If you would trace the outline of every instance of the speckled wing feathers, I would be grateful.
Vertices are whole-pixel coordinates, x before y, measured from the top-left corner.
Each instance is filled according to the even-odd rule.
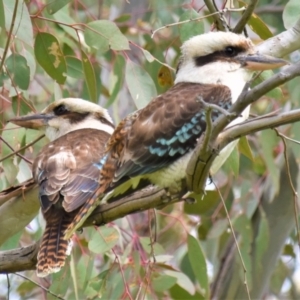
[[[120,180],[125,176],[132,177],[139,175],[153,172],[171,163],[189,151],[194,148],[197,140],[205,130],[205,114],[203,110],[202,105],[196,98],[201,97],[204,101],[220,105],[227,110],[231,104],[231,94],[228,87],[220,85],[203,85],[195,83],[179,83],[162,95],[156,98],[137,114],[129,117],[131,125],[124,129],[122,136],[115,140],[115,132],[110,139],[116,142],[111,147],[111,157],[118,157],[118,165],[113,179],[114,183]],[[213,119],[217,117],[220,112],[213,112]],[[105,172],[105,165],[101,172]],[[118,147],[121,142],[122,147]]]
[[[35,160],[33,167],[33,171],[34,177],[40,188],[40,196],[42,211],[46,221],[46,228],[42,240],[38,256],[38,261],[37,268],[38,276],[45,276],[53,272],[57,272],[64,265],[67,253],[70,246],[70,241],[64,239],[64,235],[65,231],[72,222],[83,204],[93,195],[99,186],[101,162],[109,135],[105,132],[94,129],[81,129],[69,133],[52,142],[45,146]]]

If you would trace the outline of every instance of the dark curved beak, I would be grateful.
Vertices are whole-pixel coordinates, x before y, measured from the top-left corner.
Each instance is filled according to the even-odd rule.
[[[8,121],[10,122],[21,127],[33,129],[37,129],[37,130],[47,125],[49,120],[53,118],[53,115],[41,114],[43,113],[39,114],[36,114],[19,117],[13,118]]]
[[[289,64],[289,62],[285,60],[266,55],[261,55],[263,54],[255,53],[257,54],[240,55],[235,58],[241,63],[243,67],[254,71],[261,71],[273,69],[281,67],[285,65]]]

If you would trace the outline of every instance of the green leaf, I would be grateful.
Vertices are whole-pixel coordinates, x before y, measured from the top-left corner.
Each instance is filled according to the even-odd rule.
[[[290,256],[292,258],[296,259],[296,255],[295,254],[293,245],[289,244],[285,244],[282,254],[286,256]]]
[[[56,273],[53,273],[51,277],[51,287],[50,289],[53,293],[61,295],[63,298],[67,292],[71,282],[71,279],[70,266],[68,266],[70,258],[68,256],[66,263],[67,266],[63,268],[60,272]],[[46,297],[50,300],[54,300],[55,298]]]
[[[76,31],[70,26],[63,25],[65,24],[72,25],[77,23],[70,15],[70,14],[69,10],[67,6],[64,6],[64,7],[53,14],[53,18],[57,21],[63,23],[61,24],[56,24],[76,41],[78,40],[78,37]],[[82,34],[79,30],[78,35],[81,36],[82,36]],[[86,46],[84,42],[81,42],[82,46]]]
[[[277,146],[278,142],[278,138],[274,131],[270,129],[271,130],[266,130],[262,131],[259,137],[259,139],[261,147],[263,153],[263,157],[267,167],[269,173],[273,182],[273,187],[275,192],[278,191],[279,187],[279,183],[280,171],[276,164],[274,159],[273,152],[274,148]]]
[[[19,168],[13,163],[13,159],[12,158],[8,158],[2,162],[2,168],[3,168],[6,179],[11,186],[15,185],[16,178],[19,171]]]
[[[154,277],[152,280],[152,286],[155,291],[159,292],[163,292],[169,289],[176,284],[177,279],[175,277],[167,275],[159,275],[158,277]]]
[[[18,4],[17,10],[16,17],[14,21],[14,26],[13,30],[12,35],[16,37],[27,45],[33,46],[33,30],[30,16],[27,7],[24,3],[23,1],[19,1]],[[2,0],[3,5],[4,7],[5,23],[5,27],[8,33],[9,29],[10,30],[12,19],[14,8],[16,1],[6,0]]]
[[[114,247],[117,243],[119,239],[119,232],[113,227],[99,227],[88,244],[88,248],[93,252],[98,254],[107,252],[108,251]]]
[[[196,199],[195,203],[193,203],[189,204],[185,202],[184,205],[184,212],[188,214],[195,215],[200,215],[204,214],[214,207],[219,201],[219,196],[218,192],[214,191],[206,191],[206,193],[204,197],[200,196],[196,194],[191,194],[190,197]]]
[[[152,79],[148,73],[142,68],[131,61],[127,61],[126,70],[125,76],[127,85],[131,95],[138,109],[145,107],[150,101],[153,98],[157,95],[156,87]]]
[[[258,233],[255,239],[255,254],[254,256],[255,260],[254,264],[256,268],[257,269],[253,270],[255,274],[256,273],[258,274],[262,271],[263,265],[263,256],[267,249],[268,249],[269,243],[269,228],[268,221],[265,213],[261,206],[259,209],[260,216],[260,220],[259,224]]]
[[[215,222],[209,232],[208,237],[209,238],[211,239],[220,237],[227,229],[228,227],[228,220],[226,219],[220,219]]]
[[[285,6],[283,11],[283,15],[282,16],[285,28],[288,29],[294,26],[299,18],[300,18],[300,9],[299,0],[290,0]]]
[[[125,22],[129,21],[131,19],[131,15],[129,14],[124,14],[120,16],[115,19],[114,18],[114,22],[122,23]]]
[[[153,63],[151,62],[155,61],[155,59],[153,55],[148,51],[142,48],[141,49],[144,55],[148,62]]]
[[[194,36],[204,33],[204,26],[203,19],[200,19],[202,20],[188,22],[181,25],[179,25],[179,29],[180,37],[182,43]],[[179,21],[183,21],[193,19],[200,17],[200,16],[194,9],[190,9],[182,14],[180,17]]]
[[[252,151],[248,142],[248,140],[246,136],[244,136],[239,139],[238,147],[240,152],[252,161],[254,161],[254,159]]]
[[[234,230],[235,230],[240,234],[239,237],[239,246],[242,258],[247,271],[246,273],[247,283],[248,286],[251,290],[252,284],[252,276],[251,278],[252,270],[252,264],[250,256],[251,250],[251,244],[253,240],[252,235],[253,237],[253,234],[251,224],[249,220],[246,216],[245,214],[242,214],[232,222]],[[242,263],[239,257],[238,260],[240,263],[240,276],[241,280],[244,280],[244,272],[242,267]]]
[[[255,14],[253,13],[250,18],[248,22],[249,27],[262,39],[265,40],[273,36],[272,32],[270,30],[266,24]]]
[[[85,53],[86,52],[81,51],[82,63],[85,80],[88,90],[91,102],[97,103],[97,96],[98,94],[97,89],[97,85],[94,68],[93,67],[88,57]]]
[[[66,63],[58,41],[55,36],[44,32],[39,32],[36,37],[34,48],[35,55],[38,62],[40,64],[50,77],[57,81],[57,83],[62,84],[66,81]]]
[[[5,20],[4,7],[3,2],[4,1],[0,0],[0,27],[3,29],[5,29]]]
[[[233,151],[231,152],[229,156],[225,162],[223,167],[228,170],[228,169],[233,171],[233,175],[234,173],[235,177],[238,177],[239,173],[239,154],[237,148],[238,147],[234,147]]]
[[[84,33],[85,40],[88,45],[93,48],[98,50],[101,54],[111,49],[116,50],[129,50],[129,44],[127,39],[121,32],[114,22],[106,20],[99,20],[88,23],[86,29]]]
[[[70,56],[66,56],[65,59],[66,59],[67,69],[67,75],[73,78],[79,79],[83,79],[84,77],[83,65],[81,60],[75,57]]]
[[[90,280],[89,285],[89,287],[93,288],[96,291],[101,295],[106,289],[107,291],[107,286],[109,274],[110,274],[110,270],[104,270],[98,275]]]
[[[17,97],[13,97],[12,105],[13,111],[15,115],[22,115],[22,116],[32,112],[32,108],[28,103],[27,101],[21,100],[16,96]]]
[[[16,291],[19,293],[22,298],[31,293],[32,293],[35,288],[35,284],[32,282],[28,281],[24,281],[18,286]]]
[[[47,5],[47,10],[49,14],[53,14],[59,10],[70,2],[72,1],[70,0],[53,0],[48,4]]]
[[[200,286],[201,291],[200,291],[202,295],[209,299],[209,293],[208,278],[207,273],[206,260],[203,252],[198,241],[191,235],[188,235],[187,244],[188,242],[188,256],[194,273],[197,279]]]
[[[28,51],[25,49],[23,49],[22,54],[25,58],[29,67],[30,71],[30,80],[33,80],[36,70],[36,62],[35,58],[33,54],[33,51]]]
[[[190,293],[188,294],[194,295],[195,293],[195,286],[188,276],[185,274],[181,272],[167,270],[166,269],[165,274],[176,278],[177,280],[177,284],[187,291]]]
[[[196,295],[191,295],[184,289],[177,284],[170,289],[171,300],[172,299],[177,300],[203,300],[207,299],[205,298],[201,295],[198,293],[194,294]]]
[[[149,254],[153,251],[155,255],[165,254],[166,252],[160,244],[158,243],[157,242],[151,245],[149,237],[140,237],[140,239],[139,240],[145,251]]]
[[[28,89],[30,80],[30,69],[27,63],[27,62],[26,58],[18,54],[14,53],[13,52],[6,60],[6,66],[10,76],[13,80],[15,84],[21,88],[21,89],[26,90]]]
[[[280,87],[276,87],[264,95],[273,98],[279,101],[281,101],[284,97],[282,90]],[[264,70],[266,71],[262,72],[256,80],[254,80],[254,86],[268,79],[275,74],[274,73],[272,70]]]
[[[109,100],[106,105],[106,107],[109,107],[115,100],[121,89],[123,82],[124,75],[125,61],[124,57],[120,55],[117,55],[116,60],[115,60],[112,72],[110,73],[109,82],[109,92],[110,96]]]

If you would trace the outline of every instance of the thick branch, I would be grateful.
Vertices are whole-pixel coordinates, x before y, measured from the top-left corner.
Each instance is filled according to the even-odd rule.
[[[182,201],[181,194],[169,196],[165,190],[154,186],[148,186],[148,187],[136,192],[129,196],[112,203],[100,205],[90,216],[86,221],[83,227],[96,225],[100,226],[135,212],[143,211],[152,208],[161,208],[172,203]],[[10,273],[18,271],[30,270],[34,269],[37,261],[36,257],[38,252],[39,242],[38,242],[29,246],[17,249],[0,252],[0,273]],[[185,191],[181,192],[185,194]]]

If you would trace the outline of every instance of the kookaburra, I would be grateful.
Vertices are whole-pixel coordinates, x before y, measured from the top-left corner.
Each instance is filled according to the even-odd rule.
[[[285,65],[287,61],[258,54],[251,40],[243,36],[228,32],[211,32],[206,34],[195,36],[185,42],[181,48],[182,55],[176,73],[175,85],[165,93],[156,97],[144,108],[139,110],[127,117],[119,124],[108,142],[106,161],[101,171],[101,183],[96,193],[82,208],[66,232],[66,238],[79,227],[101,199],[104,193],[121,184],[127,179],[135,180],[140,178],[147,179],[152,183],[161,187],[175,190],[179,188],[182,181],[186,176],[186,167],[198,139],[206,130],[205,112],[199,98],[209,103],[215,104],[226,110],[235,102],[246,84],[251,78],[254,71],[271,69]],[[223,151],[212,165],[213,174],[217,171],[232,151],[234,144],[232,144]],[[230,124],[235,124],[246,119],[250,113],[248,108]],[[220,115],[220,111],[214,111],[212,117],[213,121]]]
[[[39,196],[42,212],[46,221],[46,226],[38,254],[37,275],[43,277],[53,272],[58,272],[65,263],[66,256],[70,253],[72,246],[71,240],[64,240],[64,232],[85,202],[90,199],[98,188],[101,164],[101,160],[105,149],[105,144],[114,130],[112,120],[107,111],[101,107],[88,101],[75,98],[66,98],[54,102],[44,109],[41,114],[36,114],[15,118],[10,121],[20,126],[36,129],[42,128],[51,142],[43,147],[33,163],[33,176],[39,187]]]

